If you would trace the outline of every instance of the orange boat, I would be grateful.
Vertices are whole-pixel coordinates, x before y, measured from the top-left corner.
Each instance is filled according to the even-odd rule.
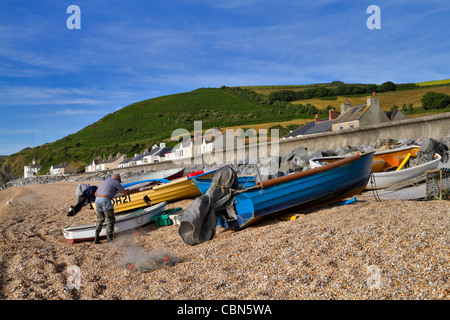
[[[372,172],[376,173],[377,172],[382,172],[390,170],[395,168],[399,168],[406,158],[412,157],[416,159],[418,151],[420,151],[420,146],[410,146],[412,147],[388,150],[375,153],[372,166]]]
[[[386,188],[391,186],[420,176],[428,170],[437,169],[441,156],[436,153],[431,161],[416,165],[408,165],[408,160],[416,158],[422,147],[415,145],[405,147],[375,152],[372,164],[372,169],[374,180],[374,184],[370,183],[367,184],[366,189],[377,189]],[[324,163],[330,163],[349,156],[338,157],[340,156],[336,156],[334,157],[328,157],[314,158],[310,160],[313,163],[320,166]]]

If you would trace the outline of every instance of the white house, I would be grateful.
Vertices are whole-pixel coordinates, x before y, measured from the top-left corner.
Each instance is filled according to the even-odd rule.
[[[201,141],[199,140],[198,139],[196,144],[194,141],[193,148],[194,148],[193,153],[196,156],[200,156],[200,155],[205,153],[209,153],[213,151],[214,141],[208,141],[207,143],[206,139],[202,139],[201,143],[198,143]],[[209,139],[212,140],[214,139]]]
[[[101,165],[101,169],[104,170],[109,170],[118,168],[118,165],[126,159],[126,155],[121,155],[123,154],[118,153],[114,159],[112,155],[111,154],[108,158],[108,159],[102,161]]]
[[[139,165],[144,164],[144,155],[142,154],[135,154],[135,157],[131,159],[130,164],[130,166],[135,166]]]
[[[128,158],[130,159],[126,159],[120,163],[119,162],[118,168],[125,168],[130,166],[130,163],[133,158]]]
[[[99,165],[100,159],[96,158],[98,159],[95,159],[85,167],[85,172],[87,173],[92,172],[96,172],[97,168],[98,163]]]
[[[158,162],[166,160],[166,155],[172,152],[172,148],[167,148],[165,143],[160,143],[160,146],[155,145],[153,146],[151,151],[144,154],[144,163],[151,163]]]
[[[34,158],[32,161],[32,165],[30,165],[24,166],[24,178],[32,177],[36,174],[38,173],[41,168],[41,166],[40,165],[36,165],[35,160]]]
[[[66,164],[56,165],[52,165],[50,169],[50,175],[58,175],[74,173],[78,170],[71,164],[65,163]]]
[[[193,155],[193,141],[194,140],[190,139],[188,140],[180,143],[172,149],[172,153],[168,155],[168,156],[167,160],[171,160],[187,158],[191,158]]]

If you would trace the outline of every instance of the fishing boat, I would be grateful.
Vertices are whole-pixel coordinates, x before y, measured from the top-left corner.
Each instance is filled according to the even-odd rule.
[[[148,173],[143,175],[131,177],[123,181],[122,184],[123,187],[128,190],[140,188],[147,188],[154,185],[162,183],[166,183],[172,180],[183,177],[185,169],[183,168],[179,168],[175,169],[171,169]]]
[[[432,170],[437,168],[441,159],[440,155],[436,153],[431,161],[421,164],[413,166],[409,166],[409,162],[417,157],[418,153],[421,149],[421,147],[416,145],[375,152],[371,169],[374,177],[373,182],[367,184],[366,189],[370,190],[387,188],[395,184],[419,177],[428,170]],[[310,159],[310,162],[319,166],[324,163],[332,163],[341,159],[345,158],[345,156],[336,156],[334,157],[328,157],[314,158]]]
[[[148,189],[142,190],[144,191],[138,190],[135,192],[125,195],[119,194],[112,199],[115,213],[123,213],[163,202],[172,202],[185,199],[192,199],[202,194],[193,180],[194,177],[202,177],[211,178],[218,169],[212,169],[212,170],[199,172],[195,175],[191,175],[175,179],[168,182],[155,185]],[[94,208],[95,210],[95,203],[93,203]]]
[[[436,153],[431,161],[421,164],[413,166],[408,165],[409,161],[417,157],[417,155],[421,148],[420,146],[410,146],[401,148],[377,152],[375,154],[372,169],[374,177],[374,183],[369,183],[365,189],[379,189],[386,188],[391,186],[420,176],[428,170],[433,170],[437,168],[441,159],[440,155]]]
[[[153,216],[164,213],[167,203],[163,202],[147,208],[138,210],[127,215],[116,218],[114,226],[114,233],[116,234],[131,230],[145,225],[153,221]],[[92,224],[76,226],[69,226],[63,229],[64,236],[67,242],[71,244],[86,241],[93,241],[95,236],[96,223]],[[104,223],[100,234],[100,239],[106,238],[106,223]]]
[[[374,152],[351,156],[319,167],[260,182],[253,186],[236,192],[234,199],[234,206],[237,217],[229,219],[220,216],[218,226],[228,229],[241,229],[269,216],[273,217],[287,210],[329,204],[351,197],[365,189],[370,177]]]
[[[202,194],[206,193],[210,187],[212,182],[212,178],[206,177],[196,177],[193,179]],[[240,176],[239,175],[238,180],[239,189],[243,189],[255,186],[256,182],[256,177],[254,176]]]

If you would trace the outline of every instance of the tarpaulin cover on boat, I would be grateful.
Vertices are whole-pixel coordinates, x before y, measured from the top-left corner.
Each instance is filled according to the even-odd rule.
[[[449,158],[448,151],[448,147],[444,144],[428,137],[423,143],[420,150],[417,155],[416,161],[420,164],[425,163],[433,160],[433,156],[437,153],[441,156],[441,162],[446,163]]]
[[[184,242],[190,245],[195,245],[212,239],[215,235],[217,222],[220,215],[231,217],[235,216],[233,203],[234,199],[233,191],[237,190],[238,186],[238,176],[231,166],[226,166],[219,169],[212,178],[211,186],[205,194],[197,197],[183,213],[180,224],[179,233]]]

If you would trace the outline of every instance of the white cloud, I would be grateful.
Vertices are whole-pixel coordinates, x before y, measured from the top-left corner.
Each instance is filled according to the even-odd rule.
[[[134,94],[130,91],[120,90],[113,90],[90,88],[75,88],[53,87],[14,86],[10,85],[2,88],[0,92],[0,106],[25,105],[73,105],[77,104],[88,105],[102,105],[113,103],[117,104],[117,101],[122,99],[125,100]]]
[[[55,112],[56,115],[70,116],[79,115],[96,115],[103,114],[107,112],[107,110],[87,109],[63,109],[65,110],[60,110]]]

